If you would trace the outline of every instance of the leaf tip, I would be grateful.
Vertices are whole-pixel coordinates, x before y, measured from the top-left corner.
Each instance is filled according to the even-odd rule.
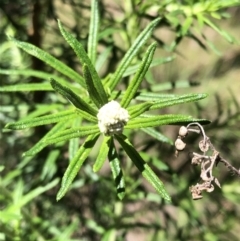
[[[172,200],[170,196],[169,195],[166,197],[164,197],[165,203],[167,204],[171,204],[172,202]]]
[[[120,200],[123,200],[125,196],[125,189],[123,192],[119,192],[117,195]]]
[[[3,131],[4,132],[6,132],[10,130],[11,128],[11,124],[13,123],[8,123],[4,126]]]
[[[16,41],[17,40],[13,37],[7,34],[7,36],[8,40],[12,41]]]
[[[64,194],[61,190],[63,189],[61,188],[58,192],[56,198],[57,203],[60,199],[63,199],[61,198],[65,195],[65,191]]]
[[[93,172],[96,172],[94,173],[98,172],[98,169],[94,164],[93,168]]]
[[[206,93],[203,93],[199,94],[200,98],[204,99],[205,98],[209,96],[210,95]]]

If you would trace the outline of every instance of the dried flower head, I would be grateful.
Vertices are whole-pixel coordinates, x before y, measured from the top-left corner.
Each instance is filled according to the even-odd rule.
[[[188,134],[188,130],[185,126],[181,126],[179,130],[179,136],[184,137]]]
[[[125,125],[126,125],[129,120],[129,114],[127,110],[121,107],[119,103],[115,101],[111,101],[109,102],[99,109],[99,111],[97,115],[98,120],[98,124],[100,131],[101,132],[106,135],[109,135],[122,133],[123,130]]]
[[[184,149],[186,144],[181,140],[190,132],[194,132],[198,134],[201,134],[203,139],[199,143],[199,148],[202,154],[194,152],[191,154],[193,155],[191,163],[195,165],[201,165],[201,171],[200,175],[201,183],[198,183],[194,186],[190,186],[190,191],[194,200],[202,199],[202,191],[210,192],[214,191],[214,187],[213,182],[220,188],[222,188],[217,178],[213,176],[213,167],[216,166],[220,162],[224,163],[225,166],[234,174],[240,176],[240,171],[233,167],[229,162],[222,158],[211,142],[209,137],[205,133],[204,129],[200,124],[195,122],[196,123],[191,123],[186,127],[181,127],[178,134],[179,134],[175,143],[176,151],[176,155],[180,151]],[[197,129],[193,128],[191,129],[192,126],[199,128]]]
[[[177,151],[181,151],[185,148],[186,144],[187,143],[184,143],[180,138],[177,138],[176,142],[175,140],[175,146]]]

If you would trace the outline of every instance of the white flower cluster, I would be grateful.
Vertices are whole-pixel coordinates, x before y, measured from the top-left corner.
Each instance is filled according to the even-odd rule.
[[[98,120],[98,125],[101,132],[106,135],[117,134],[122,133],[124,127],[127,123],[129,119],[129,115],[127,110],[121,107],[119,103],[115,101],[110,101],[110,102],[106,104],[102,107],[100,108],[97,116]]]

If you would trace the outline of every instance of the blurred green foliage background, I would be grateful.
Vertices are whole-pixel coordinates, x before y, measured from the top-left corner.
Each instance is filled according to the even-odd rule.
[[[0,211],[0,240],[52,241],[69,240],[100,240],[104,241],[161,240],[239,240],[240,218],[240,193],[239,178],[233,176],[221,165],[214,171],[222,186],[221,190],[216,188],[213,193],[205,194],[203,200],[193,201],[188,188],[199,180],[199,168],[191,166],[189,152],[197,150],[197,136],[189,136],[187,149],[178,158],[174,157],[174,147],[168,143],[159,142],[141,132],[135,132],[132,137],[136,148],[154,169],[163,181],[173,200],[171,204],[164,203],[151,187],[144,182],[135,168],[122,156],[128,190],[123,202],[118,200],[107,164],[98,175],[93,173],[91,165],[96,155],[94,151],[84,165],[67,195],[57,203],[55,198],[59,187],[59,182],[68,164],[68,147],[50,146],[33,158],[21,157],[22,153],[28,149],[46,133],[50,125],[24,131],[1,133],[0,162]],[[224,5],[224,1],[134,1],[100,1],[101,15],[99,52],[108,51],[112,53],[100,71],[101,78],[114,70],[119,61],[146,23],[160,15],[163,19],[160,25],[155,31],[153,38],[159,45],[156,56],[175,58],[168,63],[154,67],[147,76],[143,87],[161,93],[208,93],[209,97],[202,101],[164,109],[164,113],[188,114],[201,118],[207,118],[213,122],[204,128],[218,151],[235,166],[239,168],[240,130],[240,75],[239,18],[240,14],[239,1],[228,1],[228,5]],[[0,4],[0,66],[1,70],[14,69],[18,70],[33,69],[51,73],[52,69],[36,59],[23,52],[7,40],[6,34],[31,43],[49,52],[75,70],[81,71],[74,53],[66,44],[60,35],[57,25],[56,18],[60,19],[68,29],[75,34],[82,43],[86,43],[90,16],[90,1],[54,0],[18,0],[14,1],[2,0]],[[20,119],[33,109],[39,102],[49,105],[62,100],[51,92],[39,91],[35,92],[1,92],[1,109],[0,118],[1,130],[6,123]],[[35,83],[42,80],[17,74],[0,74],[1,85],[20,83]],[[174,141],[178,132],[178,126],[165,126],[158,129],[166,136]],[[219,26],[217,29],[208,24],[197,11],[203,2],[211,2],[213,6],[202,10],[202,16]],[[196,9],[197,14],[187,12],[189,8]],[[127,77],[123,82],[123,86],[128,84]]]

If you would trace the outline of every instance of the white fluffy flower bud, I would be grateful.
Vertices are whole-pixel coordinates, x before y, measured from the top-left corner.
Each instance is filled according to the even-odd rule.
[[[127,123],[129,121],[129,117],[130,117],[127,110],[121,107],[119,103],[115,101],[110,101],[110,102],[106,104],[102,107],[100,108],[97,116],[98,120],[98,124],[100,131],[101,132],[106,135],[117,134],[122,133],[124,127]]]

